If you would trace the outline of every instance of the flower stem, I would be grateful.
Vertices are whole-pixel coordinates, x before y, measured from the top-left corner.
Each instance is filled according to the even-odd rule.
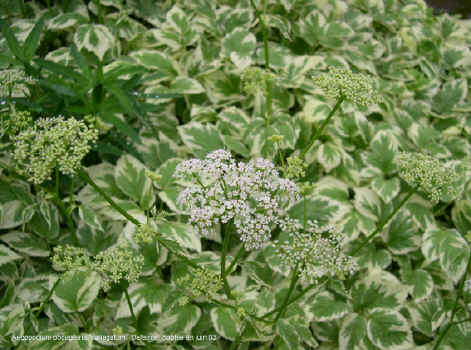
[[[383,229],[386,224],[392,219],[399,210],[409,199],[415,192],[415,189],[412,189],[404,198],[401,202],[385,220],[379,225],[375,231],[368,236],[365,241],[350,254],[353,256],[357,254],[372,238]]]
[[[253,0],[250,0],[251,6],[252,6],[259,21],[262,27],[263,36],[264,44],[265,68],[267,70],[269,70],[269,64],[270,60],[269,58],[268,37],[268,33],[267,28],[260,12],[257,8]],[[270,120],[272,112],[272,106],[271,85],[271,81],[268,79],[266,82],[267,86],[266,107],[266,126],[268,127],[270,124]],[[263,0],[264,10],[264,15],[266,10],[266,0]]]
[[[286,304],[286,307],[303,297],[305,294],[315,287],[320,285],[314,284],[312,284],[303,290]],[[269,316],[281,310],[281,306],[263,315],[262,318],[264,319]],[[326,283],[328,280],[329,279],[325,279],[321,284],[322,285]]]
[[[37,318],[43,310],[49,301],[55,289],[59,283],[61,279],[61,277],[58,277],[53,286],[46,297],[46,298],[42,303],[36,312],[34,316]],[[27,328],[24,332],[24,334],[27,334],[31,325],[31,323],[29,323]]]
[[[340,96],[336,103],[334,107],[331,111],[326,119],[324,120],[319,128],[311,139],[309,143],[305,148],[301,154],[301,159],[303,159],[316,140],[321,136],[323,131],[328,123],[335,113],[339,108],[345,97],[343,95],[341,96]]]
[[[244,245],[242,244],[241,248],[239,250],[234,259],[228,268],[225,272],[226,276],[230,275],[231,271],[232,273],[232,268],[234,267],[236,263],[242,255],[244,253],[245,249]]]
[[[298,279],[298,275],[297,272],[299,264],[299,261],[292,272],[292,275],[288,292],[280,309],[273,322],[273,323],[277,324],[276,323],[280,317],[282,317],[283,314],[289,302],[289,299],[293,291],[295,286]]]
[[[441,342],[451,327],[456,324],[462,322],[453,322],[455,316],[458,309],[458,301],[460,297],[461,297],[463,293],[463,289],[465,282],[467,274],[468,269],[469,270],[471,263],[471,255],[470,253],[464,275],[461,280],[459,284],[458,289],[455,300],[454,305],[452,310],[452,314],[450,320],[448,324],[444,330],[440,335],[432,350],[437,350]]]
[[[134,312],[130,297],[129,296],[127,288],[123,288],[130,311],[135,324],[136,330],[137,330],[138,323],[137,325],[137,319]]]
[[[221,278],[223,281],[224,291],[226,295],[229,299],[234,299],[234,298],[231,293],[229,285],[227,280],[226,273],[225,265],[226,263],[226,255],[230,239],[230,233],[229,229],[232,222],[232,219],[227,225],[223,223],[224,238],[222,250],[221,255],[221,265],[220,270]]]

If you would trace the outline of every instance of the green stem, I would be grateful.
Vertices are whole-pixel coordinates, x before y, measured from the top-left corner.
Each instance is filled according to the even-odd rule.
[[[69,193],[69,207],[68,212],[69,214],[72,213],[73,209],[74,201],[74,186],[75,186],[74,182],[74,178],[72,176],[71,181]]]
[[[135,324],[135,326],[137,331],[138,324],[137,319],[135,315],[131,301],[128,293],[127,288],[123,288],[130,311]]]
[[[269,69],[269,64],[270,60],[269,58],[268,37],[268,33],[267,28],[260,12],[257,8],[253,0],[250,0],[251,6],[252,6],[259,21],[262,27],[263,38],[264,42],[265,69],[268,71]],[[271,81],[268,79],[266,82],[267,86],[266,107],[266,126],[268,127],[270,124],[270,120],[272,112],[272,106],[271,85]],[[263,0],[264,8],[264,16],[266,9],[266,2],[267,1]]]
[[[36,313],[36,318],[41,313],[45,306],[49,301],[55,289],[59,283],[61,279],[59,276],[51,289],[48,294],[45,300],[41,305],[39,309],[38,309]]]
[[[353,256],[365,246],[377,233],[381,232],[381,231],[384,227],[395,215],[399,210],[409,199],[415,192],[415,189],[412,189],[404,198],[401,202],[393,211],[377,228],[373,233],[369,235],[365,241],[350,254]]]
[[[60,185],[59,170],[58,166],[56,163],[55,172],[55,182],[56,196],[58,200],[61,200],[60,193]]]
[[[231,221],[230,220],[228,224],[223,224],[224,238],[222,250],[221,255],[221,264],[220,268],[221,278],[223,281],[224,292],[229,299],[234,299],[234,297],[231,293],[229,285],[227,280],[226,273],[225,265],[226,263],[226,255],[230,239],[230,232],[229,230]]]
[[[298,275],[297,272],[299,264],[299,261],[292,272],[292,275],[290,284],[288,292],[280,309],[273,322],[273,323],[277,324],[276,323],[280,317],[282,317],[283,314],[289,302],[289,299],[293,291],[295,286],[298,279]]]
[[[303,159],[316,140],[321,136],[323,131],[339,107],[345,98],[342,94],[342,96],[340,96],[336,103],[334,107],[331,111],[328,116],[323,122],[319,128],[311,139],[309,143],[305,148],[301,154],[301,159]]]
[[[303,290],[297,295],[287,303],[286,307],[295,302],[301,298],[308,292],[315,287],[319,285],[316,284],[312,284]],[[270,316],[275,313],[281,310],[281,306],[269,312],[265,313],[262,317],[264,319],[266,319],[266,317]],[[324,284],[329,280],[327,279],[325,279],[319,286],[323,285]]]
[[[127,219],[137,226],[140,226],[140,222],[136,219],[130,215],[122,208],[110,197],[95,183],[83,169],[78,169],[78,175],[91,186],[116,210],[120,213]],[[174,251],[162,240],[157,237],[157,241],[162,245],[169,251],[176,255],[186,263],[195,268],[199,266],[193,262],[186,257]]]
[[[26,12],[24,4],[24,0],[18,0],[18,4],[22,15],[24,17],[26,16]]]
[[[439,345],[449,330],[454,324],[453,321],[456,313],[458,309],[458,301],[461,296],[463,292],[463,288],[466,280],[467,272],[469,270],[471,262],[471,255],[470,255],[465,271],[465,273],[460,282],[458,288],[454,304],[452,311],[452,313],[449,324],[447,326],[444,330],[440,335],[432,350],[437,350]]]
[[[120,213],[127,219],[137,226],[140,226],[140,222],[136,219],[130,215],[122,208],[110,197],[95,183],[83,169],[79,169],[78,171],[78,175],[91,186],[92,186],[94,190],[98,192],[112,207]]]
[[[242,255],[244,253],[245,249],[244,245],[243,243],[241,247],[239,250],[234,259],[228,268],[225,272],[226,276],[230,275],[231,271],[232,273],[232,268],[234,267],[236,263]]]
[[[34,316],[37,318],[43,310],[49,301],[55,289],[59,283],[61,279],[62,278],[58,277],[53,286],[46,297],[46,298],[35,313]],[[26,335],[29,330],[31,323],[30,323],[27,328],[24,332]]]

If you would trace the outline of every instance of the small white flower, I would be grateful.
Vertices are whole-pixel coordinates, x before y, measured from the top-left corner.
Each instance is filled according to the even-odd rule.
[[[182,190],[177,199],[178,203],[187,207],[190,212],[190,222],[196,226],[198,232],[203,235],[208,234],[211,228],[218,223],[228,223],[231,219],[247,250],[260,248],[270,237],[271,230],[277,225],[284,225],[286,219],[286,210],[301,198],[296,184],[290,180],[280,178],[273,163],[262,158],[252,160],[247,163],[240,162],[236,163],[229,152],[222,150],[218,150],[211,153],[203,160],[191,159],[180,164],[177,168],[177,176],[192,181],[192,185]]]

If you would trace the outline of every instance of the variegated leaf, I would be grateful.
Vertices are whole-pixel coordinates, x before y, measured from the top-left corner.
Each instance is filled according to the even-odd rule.
[[[97,272],[85,270],[76,270],[69,272],[63,276],[54,291],[52,298],[54,302],[62,311],[67,313],[74,312],[81,312],[89,308],[98,295],[101,284],[101,279]]]
[[[225,36],[222,42],[222,54],[225,56],[230,58],[231,60],[238,68],[242,69],[251,65],[252,61],[252,56],[254,53],[256,46],[256,40],[255,36],[246,29],[240,27],[235,29],[230,33]]]
[[[124,155],[118,161],[114,173],[116,184],[121,191],[140,204],[143,209],[149,209],[154,200],[152,182],[145,174],[145,167],[135,158],[129,155]]]
[[[410,327],[405,317],[397,311],[384,308],[375,308],[368,314],[367,332],[369,340],[378,347],[383,350],[408,350],[412,348],[414,344]]]
[[[223,148],[224,146],[222,139],[215,126],[208,124],[203,124],[196,122],[191,122],[179,127],[178,128],[178,132],[184,143],[193,153],[196,156],[200,158],[204,157],[211,151]]]
[[[465,271],[470,252],[469,246],[466,240],[461,236],[457,230],[453,229],[430,229],[425,232],[423,239],[422,252],[428,261],[438,260],[443,270],[449,275],[452,280],[456,283],[460,280]]]
[[[106,52],[114,47],[115,39],[113,35],[106,26],[99,24],[83,24],[77,28],[74,37],[74,42],[79,50],[84,49],[95,54],[102,61],[106,53]]]

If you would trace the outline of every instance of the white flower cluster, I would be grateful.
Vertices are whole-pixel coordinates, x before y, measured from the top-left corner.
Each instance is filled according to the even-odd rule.
[[[324,73],[317,76],[313,77],[315,83],[324,90],[324,91],[329,97],[337,99],[343,95],[348,100],[362,106],[366,106],[379,102],[379,97],[374,88],[372,78],[364,74],[359,74],[353,73],[349,70],[340,68],[330,68],[329,73]]]
[[[356,262],[341,249],[343,240],[341,233],[333,225],[321,226],[315,221],[307,220],[306,232],[303,232],[302,226],[299,222],[295,225],[290,225],[287,231],[290,238],[282,243],[275,241],[275,248],[283,264],[291,268],[299,264],[299,275],[302,280],[308,283],[315,283],[316,280],[324,276],[338,277],[343,278],[345,274],[350,274],[355,272],[358,268]]]
[[[270,239],[270,232],[274,226],[284,224],[287,218],[286,210],[300,199],[299,191],[297,185],[291,180],[280,178],[274,164],[262,158],[251,160],[247,163],[237,162],[233,159],[230,153],[221,149],[208,154],[204,160],[192,159],[185,161],[178,165],[175,173],[176,177],[191,181],[191,185],[183,190],[178,197],[178,203],[187,207],[190,212],[190,222],[195,225],[200,234],[207,235],[212,227],[220,222],[224,224],[232,220],[247,250],[257,249]]]
[[[57,165],[62,173],[67,174],[73,174],[80,165],[81,161],[92,147],[88,144],[95,142],[98,137],[98,133],[96,129],[87,127],[83,121],[79,121],[73,118],[66,119],[60,118],[46,118],[37,120],[33,126],[22,131],[14,137],[15,143],[14,157],[17,163],[18,172],[28,176],[33,183],[39,184],[46,180],[51,178],[51,172]]]
[[[420,153],[413,153],[401,152],[395,160],[399,168],[399,176],[410,185],[419,189],[425,193],[433,203],[438,203],[440,199],[447,195],[457,197],[457,190],[453,184],[458,180],[458,176],[452,168],[446,166],[436,159],[426,154]]]

